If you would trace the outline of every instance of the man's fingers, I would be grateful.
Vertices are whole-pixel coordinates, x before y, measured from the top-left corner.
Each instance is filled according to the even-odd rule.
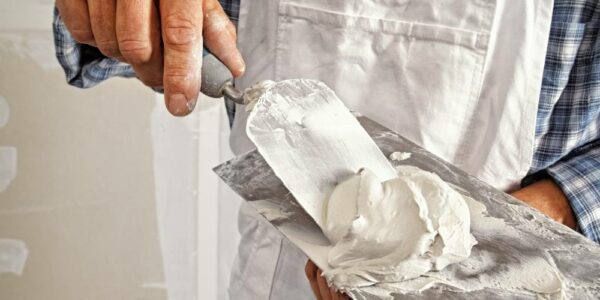
[[[88,8],[86,0],[56,0],[56,6],[65,25],[74,39],[78,42],[91,45],[95,45],[89,17]]]
[[[321,296],[323,300],[332,300],[330,290],[325,278],[322,275],[322,273],[319,269],[317,272],[317,280]]]
[[[310,279],[311,279],[315,278],[316,274],[316,272],[318,269],[318,267],[310,260],[308,260],[306,264],[305,269],[306,276]]]
[[[165,98],[168,110],[174,115],[181,116],[189,114],[193,108],[200,88],[200,76],[202,60],[202,24],[203,20],[202,5],[203,0],[160,0],[161,25],[164,48],[164,84]]]
[[[119,58],[122,57],[119,48],[116,35],[116,28],[115,24],[116,16],[116,0],[88,0],[89,15],[91,27],[97,48],[105,55],[109,57]]]
[[[203,35],[205,46],[228,67],[235,77],[241,76],[245,70],[245,64],[237,47],[235,28],[225,13],[217,0],[204,0],[204,7]]]
[[[331,287],[329,288],[331,297],[332,300],[341,300],[342,298],[340,297],[340,293],[337,292],[335,288]]]
[[[147,63],[150,59],[152,52],[152,48],[150,32],[154,29],[153,26],[158,26],[158,24],[151,25],[152,21],[157,22],[150,17],[158,18],[156,12],[153,12],[154,5],[152,0],[117,0],[116,15],[116,35],[120,51],[124,58],[132,64],[138,64]]]
[[[318,267],[310,260],[308,260],[306,265],[305,268],[305,272],[310,284],[313,293],[317,299],[318,300],[322,300],[321,294],[319,288],[317,280],[317,275]]]
[[[322,272],[313,262],[309,260],[305,267],[305,272],[309,280],[313,292],[318,300],[348,300],[351,298],[346,295],[340,292],[336,291],[334,287],[329,287],[327,281],[323,276]]]
[[[157,9],[153,0],[117,0],[116,21],[116,33],[119,51],[125,60],[132,65],[137,75],[140,79],[145,84],[151,87],[158,87],[162,86],[163,76],[163,62],[160,35],[160,24]]]

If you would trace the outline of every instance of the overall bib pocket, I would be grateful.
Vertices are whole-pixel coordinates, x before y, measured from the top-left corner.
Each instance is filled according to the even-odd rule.
[[[489,34],[438,25],[351,15],[296,5],[282,1],[279,5],[279,18],[276,43],[275,80],[294,78],[310,78],[322,80],[335,91],[350,109],[355,110],[394,130],[445,159],[451,160],[456,154],[457,144],[465,129],[464,122],[474,111],[483,81],[482,75],[488,46]]]

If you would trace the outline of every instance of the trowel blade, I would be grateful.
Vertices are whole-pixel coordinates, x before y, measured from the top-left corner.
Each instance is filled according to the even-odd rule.
[[[247,133],[261,154],[275,173],[310,216],[322,227],[323,219],[323,203],[335,185],[340,181],[355,173],[362,168],[370,168],[382,181],[396,177],[396,172],[371,138],[355,117],[330,88],[323,83],[315,80],[295,79],[282,81],[269,88],[258,101],[248,118]]]

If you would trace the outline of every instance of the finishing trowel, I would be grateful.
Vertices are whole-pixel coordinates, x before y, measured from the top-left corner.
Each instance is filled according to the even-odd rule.
[[[504,193],[491,187],[400,136],[391,130],[365,117],[359,117],[358,120],[386,157],[395,152],[412,153],[410,157],[401,161],[392,161],[394,165],[412,165],[428,171],[434,172],[462,193],[480,202],[487,210],[486,217],[475,217],[472,221],[472,233],[479,243],[473,249],[471,258],[444,271],[432,275],[447,277],[449,285],[432,285],[426,282],[414,281],[406,282],[423,288],[418,293],[395,289],[389,284],[385,283],[347,291],[352,299],[396,300],[405,299],[461,299],[466,300],[489,299],[561,299],[560,295],[552,297],[551,293],[538,293],[505,285],[496,285],[481,289],[459,291],[452,286],[467,286],[493,280],[498,281],[514,278],[531,278],[539,275],[535,269],[528,268],[526,262],[533,260],[543,261],[556,269],[565,287],[563,299],[600,299],[600,247],[579,234],[551,220]],[[236,192],[322,269],[327,271],[328,265],[327,259],[330,245],[317,224],[297,202],[275,172],[259,152],[251,151],[216,167],[215,172]],[[500,231],[492,230],[498,226],[507,229]],[[489,216],[497,220],[491,223]]]

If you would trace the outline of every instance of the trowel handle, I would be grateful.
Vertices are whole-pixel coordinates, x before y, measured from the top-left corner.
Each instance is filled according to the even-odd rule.
[[[212,54],[205,52],[205,53],[201,70],[201,92],[206,95],[213,98],[220,98],[225,96],[237,103],[243,104],[243,94],[233,87],[233,76],[227,67],[218,59]]]

